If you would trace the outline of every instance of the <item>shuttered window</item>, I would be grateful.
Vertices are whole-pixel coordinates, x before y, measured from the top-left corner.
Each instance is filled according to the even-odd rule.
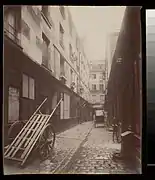
[[[26,22],[23,20],[22,21],[22,32],[25,37],[29,40],[30,40],[30,29]]]
[[[24,73],[23,76],[23,97],[29,98],[28,97],[28,75],[27,77]]]
[[[35,99],[35,83],[34,79],[24,74],[23,75],[23,81],[22,85],[23,83],[23,89],[22,87],[23,94],[22,92],[23,96],[23,97],[31,99]]]
[[[60,119],[66,119],[70,118],[70,96],[65,93],[64,94],[64,101],[61,102],[60,109],[61,109],[60,112]]]

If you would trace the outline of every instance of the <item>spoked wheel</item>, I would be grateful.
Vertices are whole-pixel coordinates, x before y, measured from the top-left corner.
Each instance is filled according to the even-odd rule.
[[[44,160],[48,158],[49,157],[52,150],[54,146],[55,140],[55,132],[52,126],[50,125],[52,124],[48,124],[45,128],[42,134],[39,139],[39,144],[38,149],[39,147],[39,153],[42,160]]]
[[[11,126],[8,131],[8,140],[9,140],[8,144],[10,144],[15,138],[23,127],[24,127],[25,123],[22,121],[17,121],[15,122],[11,125]]]

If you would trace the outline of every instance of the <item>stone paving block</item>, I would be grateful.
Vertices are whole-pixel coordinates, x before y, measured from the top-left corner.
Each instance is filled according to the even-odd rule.
[[[97,128],[95,130],[93,129],[88,137],[87,141],[82,145],[78,154],[75,159],[72,159],[72,166],[76,165],[78,160],[80,160],[80,166],[78,170],[75,172],[82,173],[94,173],[105,174],[116,171],[120,172],[127,172],[130,171],[126,169],[123,164],[116,162],[114,162],[112,158],[113,152],[120,150],[120,144],[116,144],[111,141],[112,136],[106,135],[109,133],[103,129],[100,129],[96,130]],[[82,158],[82,162],[81,160]],[[84,168],[83,166],[84,164]]]

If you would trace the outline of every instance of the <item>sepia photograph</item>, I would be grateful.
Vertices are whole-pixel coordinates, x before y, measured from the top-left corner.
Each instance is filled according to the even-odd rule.
[[[27,5],[4,5],[3,10],[3,67],[4,71],[3,96],[3,169],[4,175],[19,174],[142,174],[141,152],[142,146],[141,142],[142,136],[142,61],[141,7],[137,6],[81,6],[37,5],[33,6]]]

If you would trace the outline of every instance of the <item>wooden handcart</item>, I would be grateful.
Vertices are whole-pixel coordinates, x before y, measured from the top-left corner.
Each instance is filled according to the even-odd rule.
[[[55,111],[60,104],[62,100],[62,97],[50,115],[44,114],[41,113],[40,110],[43,105],[47,100],[47,97],[36,110],[34,113],[27,122],[20,122],[18,121],[14,123],[11,127],[9,131],[10,134],[14,127],[21,126],[22,128],[20,132],[19,132],[9,145],[5,147],[4,158],[4,159],[17,161],[20,162],[20,165],[23,166],[27,160],[31,152],[35,149],[39,149],[40,154],[43,158],[47,157],[54,146],[55,140],[55,133],[53,128],[50,122],[50,120]]]

